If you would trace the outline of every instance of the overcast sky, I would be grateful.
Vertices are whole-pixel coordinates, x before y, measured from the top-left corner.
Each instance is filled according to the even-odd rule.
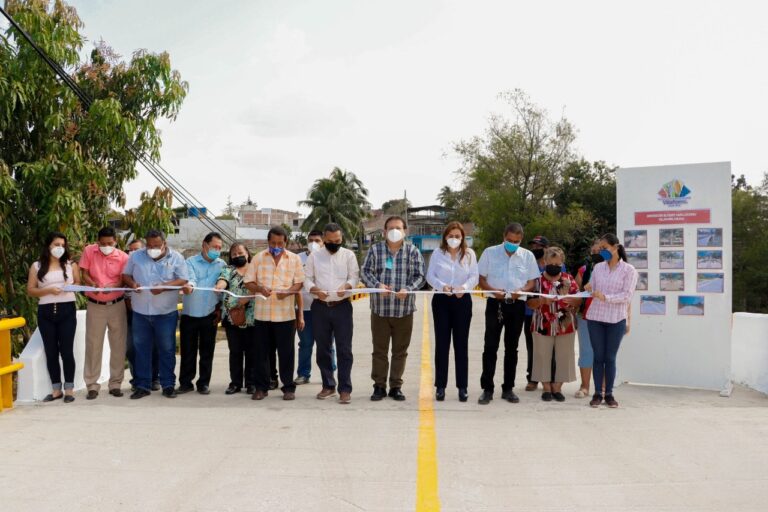
[[[215,212],[221,211],[229,195],[236,204],[249,196],[262,207],[293,209],[315,179],[326,176],[335,165],[356,173],[368,187],[374,207],[406,191],[414,205],[433,204],[442,185],[454,185],[457,161],[450,151],[453,142],[482,133],[490,113],[506,111],[495,95],[520,87],[555,117],[563,112],[578,129],[577,149],[586,158],[627,167],[730,160],[735,172],[756,183],[768,168],[766,120],[768,116],[768,14],[765,2],[629,2],[337,1],[74,0],[90,43],[102,38],[126,57],[136,48],[170,52],[173,65],[191,85],[177,122],[163,126],[162,165]],[[153,177],[144,174],[126,187],[130,205],[135,204],[141,191],[155,188]]]

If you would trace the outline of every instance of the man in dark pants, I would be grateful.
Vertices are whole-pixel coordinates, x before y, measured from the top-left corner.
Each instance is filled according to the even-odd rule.
[[[481,381],[483,392],[477,403],[485,405],[493,399],[494,387],[494,377],[501,334],[504,330],[504,379],[502,385],[502,399],[515,403],[520,401],[513,390],[516,371],[518,342],[525,320],[525,297],[514,292],[531,291],[540,273],[533,253],[519,246],[523,238],[523,227],[517,223],[511,223],[504,229],[504,243],[485,249],[478,263],[480,277],[479,284],[482,289],[494,293],[487,299],[485,315],[485,333]]]
[[[338,380],[339,404],[350,404],[352,387],[351,376],[352,363],[353,309],[349,297],[349,291],[357,286],[359,278],[359,267],[354,252],[341,246],[343,242],[341,227],[333,222],[325,226],[323,234],[324,247],[311,253],[307,259],[304,288],[316,297],[311,306],[313,325],[313,333],[317,343],[317,363],[321,372],[323,388],[316,398],[323,400],[336,395],[336,382],[332,365],[332,346],[335,338],[338,362]]]
[[[210,393],[209,387],[211,376],[217,329],[220,318],[220,294],[205,290],[195,290],[195,288],[214,288],[226,264],[220,257],[223,243],[220,233],[211,232],[204,238],[200,253],[190,257],[186,261],[190,281],[184,286],[183,306],[180,324],[180,356],[179,387],[176,393],[184,393],[194,390],[193,381],[196,374],[199,353],[199,376],[197,382],[197,392],[206,395]]]
[[[251,291],[264,296],[266,300],[257,299],[254,304],[254,359],[255,383],[256,389],[251,398],[255,400],[262,400],[268,395],[270,379],[269,356],[271,343],[276,343],[279,361],[278,365],[284,400],[295,400],[294,370],[295,354],[296,302],[295,295],[302,289],[304,278],[303,266],[299,256],[285,249],[288,239],[288,234],[282,227],[276,226],[270,229],[267,237],[268,249],[260,252],[253,257],[244,277],[245,286]]]

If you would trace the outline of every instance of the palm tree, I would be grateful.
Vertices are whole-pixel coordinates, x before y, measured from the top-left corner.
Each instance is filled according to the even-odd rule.
[[[305,232],[315,229],[321,230],[328,223],[333,222],[339,224],[348,239],[353,239],[361,235],[361,228],[362,222],[367,216],[367,212],[370,207],[368,200],[368,190],[363,186],[362,182],[354,173],[335,167],[327,178],[323,178],[316,180],[308,192],[307,199],[298,202],[298,206],[309,207],[311,211],[300,228]]]

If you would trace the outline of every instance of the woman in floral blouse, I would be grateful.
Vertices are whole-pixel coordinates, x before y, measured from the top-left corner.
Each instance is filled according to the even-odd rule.
[[[240,299],[225,293],[222,302],[222,317],[228,341],[229,351],[230,383],[225,393],[232,394],[239,392],[245,383],[248,393],[252,395],[255,391],[254,373],[252,359],[255,355],[253,351],[254,299]],[[229,250],[229,266],[223,269],[216,286],[217,289],[227,290],[237,295],[252,295],[244,286],[243,279],[251,256],[246,246],[241,243],[234,243]]]
[[[533,357],[532,380],[542,382],[544,390],[541,400],[563,402],[565,398],[561,391],[564,382],[576,381],[575,362],[575,335],[576,325],[575,308],[564,299],[554,299],[538,296],[534,296],[527,301],[529,307],[535,311],[532,321],[533,345]],[[534,292],[562,296],[578,293],[578,286],[572,276],[562,271],[564,260],[564,253],[560,248],[550,247],[545,250],[544,258],[545,270],[539,278]],[[553,351],[555,363],[555,371],[553,376],[552,367]]]

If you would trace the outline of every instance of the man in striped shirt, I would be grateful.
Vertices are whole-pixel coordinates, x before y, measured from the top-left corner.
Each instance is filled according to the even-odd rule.
[[[374,383],[374,391],[370,399],[377,402],[387,396],[386,385],[388,380],[390,389],[388,395],[398,401],[406,400],[401,390],[402,379],[413,327],[413,314],[415,310],[415,296],[407,292],[418,290],[425,284],[425,265],[422,255],[414,245],[405,241],[407,225],[404,219],[398,216],[392,216],[386,220],[384,227],[386,240],[372,245],[366,256],[361,273],[361,279],[368,288],[380,288],[386,292],[371,294],[371,326],[373,343],[372,376]],[[392,347],[391,370],[388,356],[391,339]]]

